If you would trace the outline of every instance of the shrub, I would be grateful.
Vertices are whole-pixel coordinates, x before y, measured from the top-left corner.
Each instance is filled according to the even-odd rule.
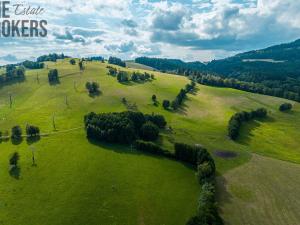
[[[157,101],[157,99],[156,95],[152,95],[152,101],[155,102]]]
[[[14,126],[12,129],[11,133],[11,137],[14,139],[20,139],[22,135],[22,131],[21,127],[17,125],[18,126]]]
[[[159,134],[159,128],[153,123],[149,121],[147,121],[147,122],[143,124],[140,130],[140,135],[143,140],[149,141],[153,141],[157,139]]]
[[[284,104],[280,105],[279,110],[283,112],[286,111],[288,111],[292,109],[292,104],[288,103],[282,103]]]
[[[75,65],[76,63],[75,59],[70,59],[70,61],[69,61],[71,65]]]
[[[89,92],[90,95],[96,95],[100,93],[99,87],[100,88],[99,84],[96,82],[87,82],[86,84],[86,88]]]
[[[29,136],[39,136],[40,134],[40,129],[36,126],[31,125],[27,125],[26,128],[26,134]]]
[[[164,109],[168,109],[170,106],[170,101],[168,100],[163,100],[163,107]]]

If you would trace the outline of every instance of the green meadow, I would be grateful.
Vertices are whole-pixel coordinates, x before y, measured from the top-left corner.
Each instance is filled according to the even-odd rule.
[[[219,179],[225,179],[231,188],[221,185],[219,201],[225,220],[228,224],[259,224],[261,217],[272,217],[271,221],[265,221],[260,224],[285,224],[277,222],[278,212],[285,216],[285,211],[290,209],[288,201],[281,201],[286,190],[282,186],[270,185],[276,178],[279,183],[286,181],[285,174],[292,174],[293,169],[298,170],[300,161],[299,129],[300,125],[300,104],[292,102],[294,109],[289,113],[283,113],[278,110],[279,105],[288,101],[283,99],[244,92],[236,90],[198,85],[194,93],[189,94],[182,107],[175,112],[164,110],[161,104],[164,99],[173,100],[179,92],[189,81],[186,77],[178,76],[151,71],[156,77],[153,81],[138,83],[133,82],[119,83],[115,77],[107,75],[106,63],[88,62],[84,72],[80,74],[78,65],[70,65],[67,59],[53,63],[47,63],[49,69],[58,68],[61,83],[57,85],[48,85],[47,69],[26,71],[26,82],[15,83],[0,87],[0,131],[10,130],[14,125],[20,125],[24,130],[27,123],[38,126],[44,135],[38,142],[28,142],[25,137],[22,143],[13,143],[9,140],[0,142],[0,224],[23,225],[97,224],[110,225],[156,225],[160,224],[171,225],[184,224],[196,211],[200,189],[193,168],[178,162],[156,156],[139,153],[129,146],[112,145],[88,142],[83,126],[83,116],[89,112],[119,112],[129,109],[122,102],[123,97],[138,110],[145,113],[156,113],[164,115],[170,128],[162,132],[157,143],[169,151],[173,151],[173,143],[180,142],[202,145],[210,151],[216,162]],[[234,142],[227,137],[227,122],[235,112],[254,109],[265,106],[269,115],[265,120],[256,120],[243,125],[239,139]],[[263,190],[248,194],[248,187],[238,187],[238,179],[247,179],[248,183],[259,182],[263,177],[265,169],[269,184],[256,187]],[[262,205],[256,200],[270,190],[275,195],[280,192],[274,203],[280,205],[280,210],[269,208],[272,202]],[[16,151],[20,154],[20,171],[13,176],[9,173],[9,156]],[[97,81],[100,85],[101,95],[94,97],[90,97],[85,87],[86,81]],[[220,157],[215,152],[232,152],[234,157]],[[290,212],[293,218],[290,224],[300,218],[296,210]],[[252,170],[247,168],[259,159],[261,165]],[[237,209],[231,209],[245,206],[245,218],[240,218],[241,212]],[[158,97],[158,106],[153,105],[151,97],[154,93]],[[237,205],[227,203],[227,194],[232,196]],[[133,66],[128,71],[142,71],[146,68]],[[264,208],[255,214],[251,211],[257,206]],[[297,197],[298,192],[290,192],[289,198]],[[13,103],[10,109],[8,95],[12,95]],[[260,177],[255,178],[258,168],[262,169]],[[32,165],[32,154],[35,155],[36,165]],[[291,182],[299,190],[299,181]],[[240,195],[244,198],[254,200],[241,202]],[[269,169],[272,164],[276,165],[280,169]],[[300,210],[299,204],[295,204],[296,209]],[[53,130],[53,120],[57,129]],[[266,156],[261,159],[256,154]],[[269,167],[263,165],[267,160]],[[254,222],[242,223],[249,220]]]

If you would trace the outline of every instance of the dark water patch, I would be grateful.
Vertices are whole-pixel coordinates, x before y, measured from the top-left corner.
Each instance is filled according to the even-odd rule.
[[[235,152],[231,151],[220,150],[216,150],[215,152],[214,150],[214,155],[221,158],[228,159],[237,157],[239,155]]]

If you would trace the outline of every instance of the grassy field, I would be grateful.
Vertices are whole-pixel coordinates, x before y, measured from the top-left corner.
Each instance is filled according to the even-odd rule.
[[[157,69],[152,68],[152,67],[137,63],[136,63],[133,61],[126,61],[126,66],[130,68],[136,69],[147,70],[155,71]]]
[[[284,225],[294,225],[299,224],[300,218],[299,209],[300,211],[300,165],[294,164],[260,156],[255,154],[250,162],[229,172],[221,178],[219,178],[219,185],[221,208],[222,215],[225,220],[226,224],[235,225],[254,225],[261,224]]]
[[[49,68],[57,68],[61,77],[59,85],[53,86],[48,85],[47,69],[27,71],[27,82],[13,84],[0,88],[0,130],[10,130],[12,126],[19,124],[24,128],[27,123],[39,126],[42,133],[53,132],[53,116],[58,132],[33,143],[29,143],[24,140],[20,145],[15,145],[9,141],[0,143],[0,180],[3,185],[0,188],[0,224],[52,224],[100,224],[142,224],[183,224],[196,211],[199,188],[193,170],[177,162],[141,154],[123,146],[99,145],[87,142],[83,128],[83,116],[90,111],[99,112],[124,111],[127,107],[120,101],[124,97],[132,104],[136,103],[137,109],[145,113],[159,113],[164,115],[173,131],[163,131],[157,143],[172,152],[174,141],[204,145],[214,155],[215,151],[230,151],[235,153],[237,157],[229,158],[215,157],[219,175],[223,174],[251,160],[251,153],[255,152],[283,160],[300,163],[300,145],[296,142],[299,133],[297,130],[300,125],[300,105],[295,103],[293,113],[282,113],[278,111],[279,105],[287,100],[229,89],[216,88],[198,85],[195,93],[189,95],[182,108],[176,112],[163,110],[161,104],[154,106],[150,98],[155,93],[160,103],[165,99],[173,100],[179,92],[189,81],[184,77],[153,72],[156,78],[152,82],[119,84],[115,77],[107,76],[106,65],[99,62],[88,63],[83,74],[78,73],[78,66],[72,66],[66,60],[55,63],[48,63]],[[262,106],[268,109],[270,116],[266,121],[254,121],[243,126],[241,136],[236,143],[228,139],[226,129],[229,118],[237,111],[255,109]],[[21,157],[20,164],[21,171],[17,180],[8,174],[8,158],[13,151],[18,151]],[[99,97],[90,98],[84,86],[87,81],[98,81],[102,93]],[[32,166],[32,148],[34,148],[38,166]],[[13,95],[13,107],[9,108],[9,94]],[[74,131],[62,132],[73,128],[80,128]]]

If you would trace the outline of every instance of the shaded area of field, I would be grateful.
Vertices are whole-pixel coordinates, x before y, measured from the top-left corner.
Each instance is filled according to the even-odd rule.
[[[218,178],[219,198],[222,215],[228,225],[256,225],[260,224],[269,225],[294,225],[299,224],[300,218],[300,169],[300,165],[294,164],[256,155],[253,156],[250,162],[233,170]]]

